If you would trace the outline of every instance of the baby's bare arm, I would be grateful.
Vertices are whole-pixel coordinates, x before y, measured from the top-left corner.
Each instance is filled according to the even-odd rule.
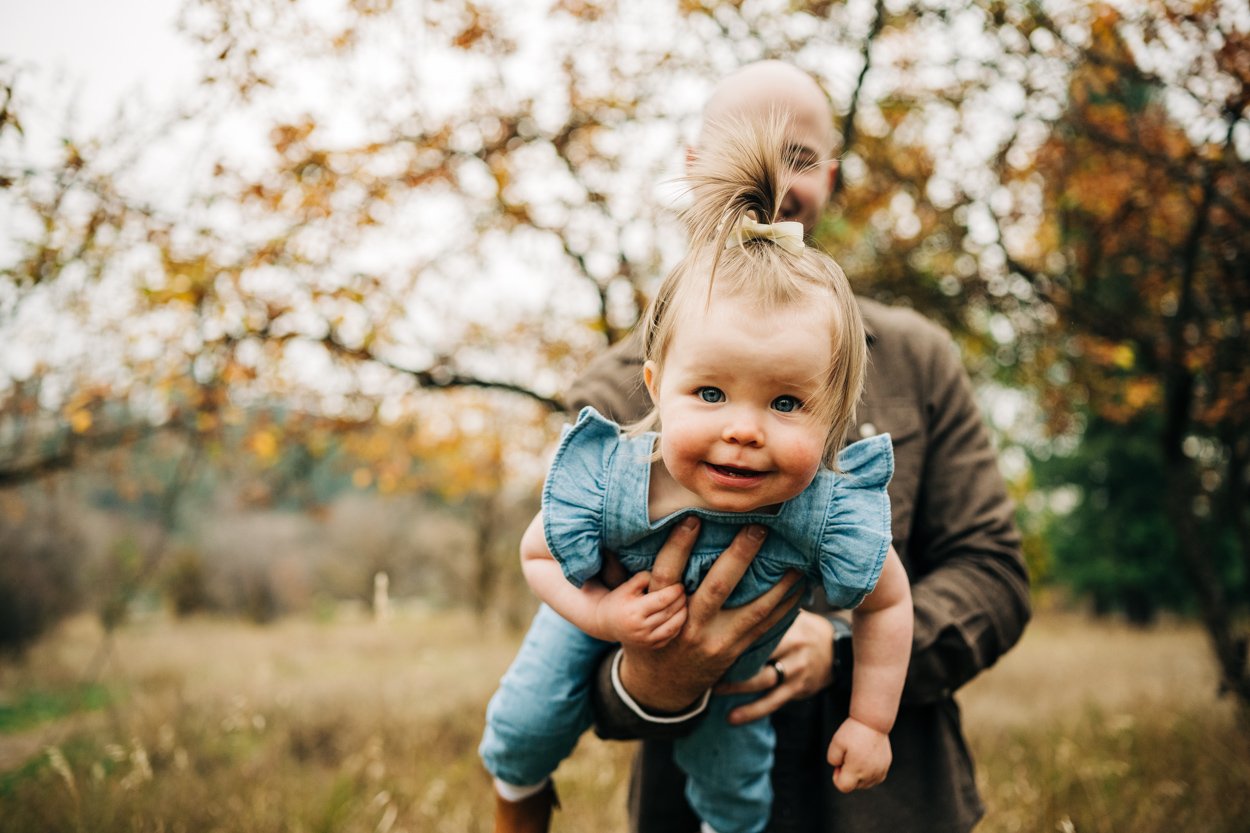
[[[828,751],[828,761],[834,768],[833,783],[842,793],[874,786],[884,779],[893,759],[888,736],[896,717],[911,650],[913,612],[908,579],[897,555],[891,547],[876,588],[854,612],[853,644],[855,654],[850,711],[850,715],[834,735]]]
[[[876,587],[853,613],[853,648],[855,659],[852,681],[850,717],[885,734],[889,732],[895,720],[910,657],[914,616],[908,579],[900,560],[891,546]]]
[[[589,635],[602,640],[646,647],[657,647],[666,644],[680,631],[685,619],[685,593],[681,585],[669,585],[650,594],[647,589],[652,580],[650,573],[640,573],[611,590],[595,579],[586,581],[580,589],[569,582],[548,548],[543,530],[541,516],[536,516],[524,533],[521,544],[522,571],[527,581],[537,596],[568,621]]]

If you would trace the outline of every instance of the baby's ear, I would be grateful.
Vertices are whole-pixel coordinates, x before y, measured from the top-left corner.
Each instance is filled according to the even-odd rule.
[[[655,362],[648,360],[643,364],[643,380],[651,399],[653,405],[658,407],[658,371]]]

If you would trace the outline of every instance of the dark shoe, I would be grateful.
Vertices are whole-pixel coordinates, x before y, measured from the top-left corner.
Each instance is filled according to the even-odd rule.
[[[553,784],[549,781],[541,791],[517,802],[510,802],[496,794],[495,833],[548,833],[553,809],[560,806]]]

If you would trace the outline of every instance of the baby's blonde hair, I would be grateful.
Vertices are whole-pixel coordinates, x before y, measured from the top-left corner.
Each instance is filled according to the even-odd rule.
[[[781,205],[794,174],[787,153],[788,120],[775,112],[762,122],[743,120],[710,125],[686,179],[692,203],[681,213],[690,233],[690,250],[663,281],[643,320],[644,357],[653,364],[657,384],[676,330],[700,301],[706,310],[714,292],[753,303],[766,313],[798,303],[827,303],[830,313],[830,365],[815,400],[804,404],[829,424],[824,461],[836,470],[836,454],[853,421],[856,406],[863,389],[867,359],[867,345],[859,308],[843,271],[832,258],[808,245],[794,255],[769,238],[735,239],[743,219],[772,224],[779,221]],[[659,420],[656,409],[635,428],[654,428]]]

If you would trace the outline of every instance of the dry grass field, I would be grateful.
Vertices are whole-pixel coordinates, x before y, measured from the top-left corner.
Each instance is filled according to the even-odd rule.
[[[294,619],[263,628],[223,621],[137,622],[106,640],[92,622],[77,619],[37,646],[23,663],[0,664],[0,831],[307,831],[311,833],[457,833],[490,830],[490,787],[474,753],[486,701],[520,637],[456,613],[411,613],[379,625],[362,619],[324,623]],[[1219,699],[1204,637],[1191,625],[1163,625],[1145,632],[1055,613],[1037,619],[1016,651],[960,694],[989,812],[978,832],[1202,831],[1234,833],[1250,830],[1250,739],[1237,727],[1230,704]],[[587,737],[559,775],[565,807],[557,817],[556,831],[623,831],[624,782],[631,748]]]

